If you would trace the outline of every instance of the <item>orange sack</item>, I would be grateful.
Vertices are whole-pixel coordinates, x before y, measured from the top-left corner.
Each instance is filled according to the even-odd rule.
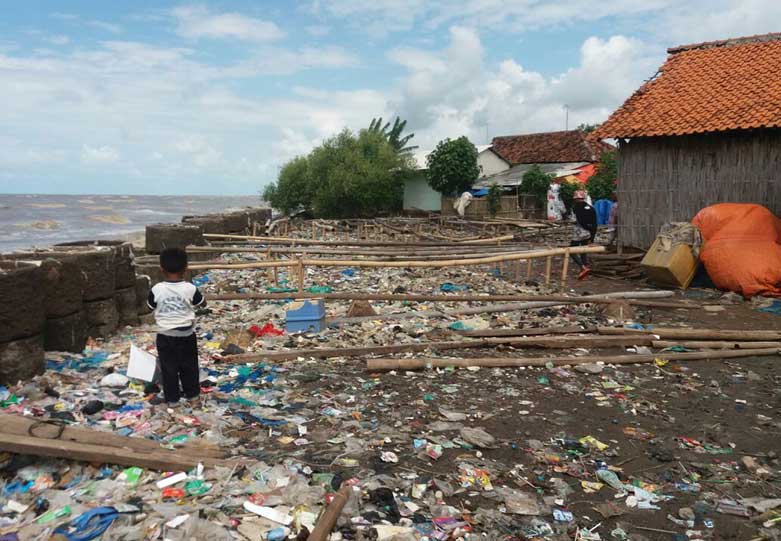
[[[781,221],[762,205],[750,204],[723,203],[704,208],[692,219],[692,224],[700,230],[704,243],[699,256],[713,282],[718,288],[737,292],[748,298],[755,295],[781,296]]]

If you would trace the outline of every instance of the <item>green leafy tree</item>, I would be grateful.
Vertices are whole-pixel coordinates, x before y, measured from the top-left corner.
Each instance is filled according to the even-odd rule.
[[[307,210],[311,209],[314,192],[309,173],[308,157],[299,156],[283,165],[279,173],[277,182],[267,185],[263,193],[263,198],[273,207],[287,215],[299,209]]]
[[[574,199],[574,193],[583,187],[579,182],[572,182],[562,181],[560,184],[559,194],[563,203],[568,210],[571,209],[572,203]]]
[[[346,129],[325,141],[305,157],[296,158],[282,167],[277,182],[270,185],[264,190],[264,197],[272,206],[287,214],[299,209],[308,211],[317,217],[338,218],[367,217],[394,212],[401,209],[403,197],[403,181],[412,170],[411,158],[407,155],[398,153],[381,133],[364,129],[356,135]]]
[[[541,204],[545,205],[547,201],[547,193],[551,183],[555,179],[555,175],[545,173],[539,165],[533,165],[529,170],[524,173],[520,186],[521,192],[533,195]]]
[[[618,167],[616,153],[615,151],[606,151],[601,154],[600,159],[597,165],[595,174],[587,181],[586,188],[593,201],[600,199],[609,199],[616,192],[616,182],[618,174]]]
[[[414,133],[401,136],[407,124],[407,120],[402,120],[397,115],[392,126],[389,122],[382,124],[382,117],[373,118],[367,131],[380,134],[386,139],[397,152],[402,153],[408,153],[418,148],[418,146],[408,145],[409,141],[414,138]]]
[[[367,217],[395,212],[401,209],[403,197],[403,181],[411,172],[411,161],[408,156],[398,153],[382,134],[369,130],[363,130],[356,136],[345,130],[335,138],[327,141],[311,154],[310,167],[316,174],[318,188],[314,198],[313,211],[317,217],[333,218]]]
[[[492,184],[489,188],[486,196],[487,200],[489,213],[492,217],[496,216],[501,208],[501,203],[502,189],[496,184]]]
[[[436,147],[427,157],[427,168],[426,175],[429,185],[435,190],[444,195],[457,195],[469,189],[480,173],[477,162],[478,153],[476,147],[463,135],[455,140],[447,139],[440,141]]]

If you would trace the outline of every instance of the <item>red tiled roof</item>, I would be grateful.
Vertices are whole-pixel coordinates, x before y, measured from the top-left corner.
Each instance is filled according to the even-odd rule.
[[[681,46],[668,49],[669,56],[656,77],[642,86],[592,134],[600,138],[626,138],[648,136],[679,135],[781,126],[781,33]]]
[[[601,153],[613,149],[611,145],[590,138],[580,130],[561,131],[509,136],[502,136],[494,137],[492,141],[492,149],[501,157],[513,165],[522,164],[548,163],[589,162],[598,161]]]

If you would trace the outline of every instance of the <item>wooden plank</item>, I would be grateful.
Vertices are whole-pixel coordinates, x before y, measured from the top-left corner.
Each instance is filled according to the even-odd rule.
[[[204,457],[199,458],[185,455],[175,451],[158,450],[154,451],[142,451],[104,445],[88,444],[65,440],[57,440],[18,435],[0,432],[0,450],[17,454],[78,460],[93,463],[105,463],[126,466],[136,466],[161,471],[186,471],[196,466],[199,462],[207,466],[230,466],[230,462]]]

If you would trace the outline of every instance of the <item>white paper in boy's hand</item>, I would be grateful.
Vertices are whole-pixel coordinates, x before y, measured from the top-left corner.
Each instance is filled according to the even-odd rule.
[[[152,382],[153,380],[156,368],[156,357],[149,353],[131,344],[129,362],[127,372],[127,376],[131,378],[138,379],[148,382]]]

